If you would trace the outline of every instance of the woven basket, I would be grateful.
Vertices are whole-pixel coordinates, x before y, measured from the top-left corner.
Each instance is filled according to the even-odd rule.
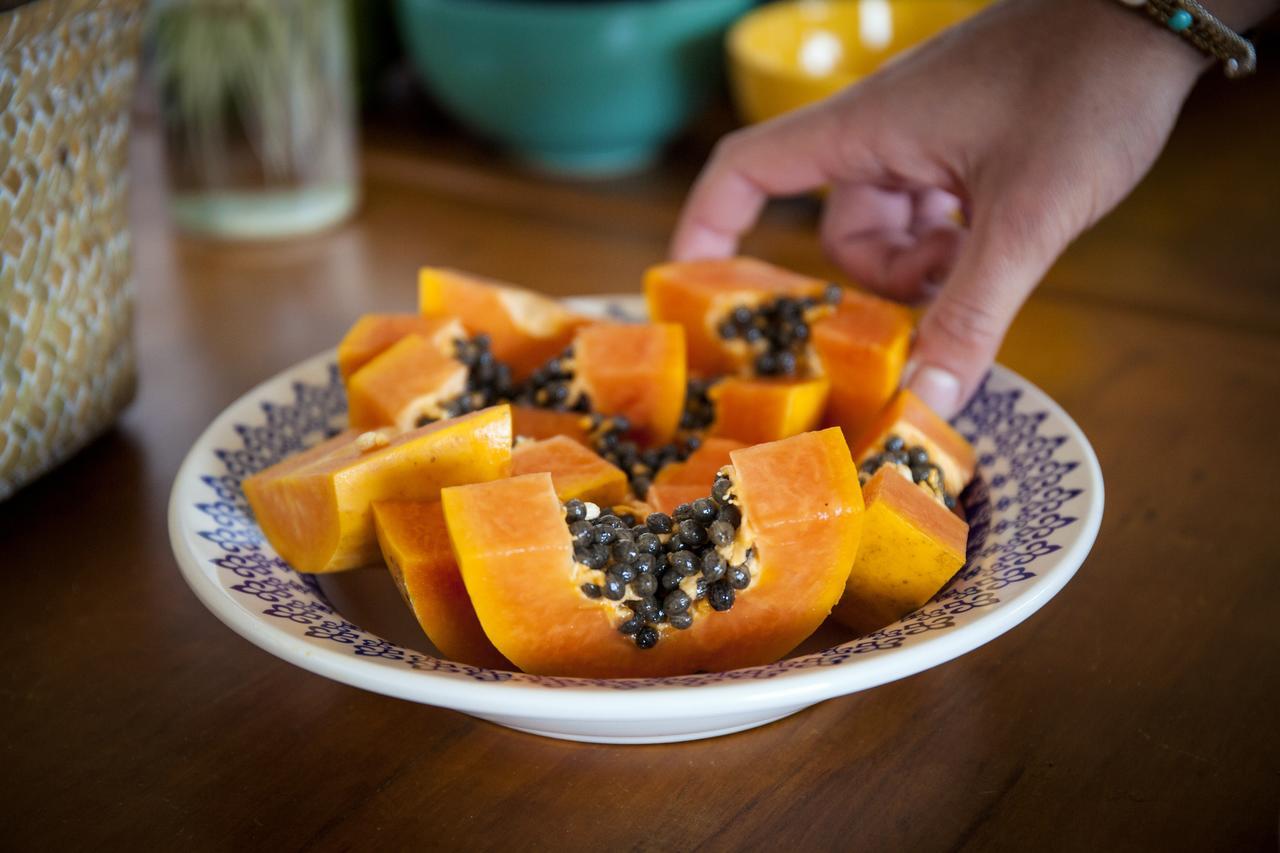
[[[109,426],[134,393],[135,369],[131,337],[133,285],[127,218],[126,145],[142,12],[140,0],[36,0],[0,15],[0,500],[69,456]]]

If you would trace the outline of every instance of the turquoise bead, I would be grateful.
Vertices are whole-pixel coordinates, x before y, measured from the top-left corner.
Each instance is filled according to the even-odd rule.
[[[1173,13],[1169,18],[1167,23],[1171,30],[1178,32],[1184,31],[1190,27],[1193,22],[1193,17],[1188,11],[1180,9]]]

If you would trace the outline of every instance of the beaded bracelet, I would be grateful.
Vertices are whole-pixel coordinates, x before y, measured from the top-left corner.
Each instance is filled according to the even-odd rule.
[[[1227,78],[1238,78],[1253,73],[1256,68],[1256,56],[1253,44],[1229,28],[1195,0],[1120,0],[1123,4],[1136,9],[1142,7],[1151,18],[1184,38],[1202,52],[1222,62]]]

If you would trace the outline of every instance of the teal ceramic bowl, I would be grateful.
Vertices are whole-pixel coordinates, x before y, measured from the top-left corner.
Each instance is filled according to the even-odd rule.
[[[447,110],[477,133],[501,143],[522,158],[549,170],[580,175],[614,174],[642,168],[660,152],[663,143],[679,132],[721,79],[723,34],[729,24],[753,5],[753,0],[610,0],[606,2],[534,2],[515,0],[397,0],[397,10],[409,55],[427,87]]]

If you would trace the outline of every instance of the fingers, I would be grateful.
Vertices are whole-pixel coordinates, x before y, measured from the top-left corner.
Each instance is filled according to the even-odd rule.
[[[829,257],[859,283],[880,294],[902,302],[920,302],[932,296],[951,268],[963,242],[964,232],[958,223],[959,200],[949,193],[934,188],[912,192],[860,184],[835,187],[828,198],[822,226],[823,245]]]
[[[832,110],[821,105],[796,111],[769,122],[731,133],[720,141],[685,202],[672,242],[671,255],[676,260],[729,256],[735,252],[741,235],[751,228],[768,198],[813,190],[843,176],[848,162],[844,152],[857,145],[853,140],[841,139]]]
[[[920,232],[943,226],[958,226],[962,224],[961,213],[962,205],[960,199],[951,193],[940,189],[928,188],[913,193],[914,204],[912,230],[916,232]]]
[[[952,417],[974,391],[989,368],[1009,326],[1020,307],[1068,241],[1044,216],[1031,213],[1021,216],[1014,211],[1034,211],[1031,207],[1011,203],[999,216],[977,223],[946,283],[920,322],[911,361],[904,376],[904,384],[944,417]]]

